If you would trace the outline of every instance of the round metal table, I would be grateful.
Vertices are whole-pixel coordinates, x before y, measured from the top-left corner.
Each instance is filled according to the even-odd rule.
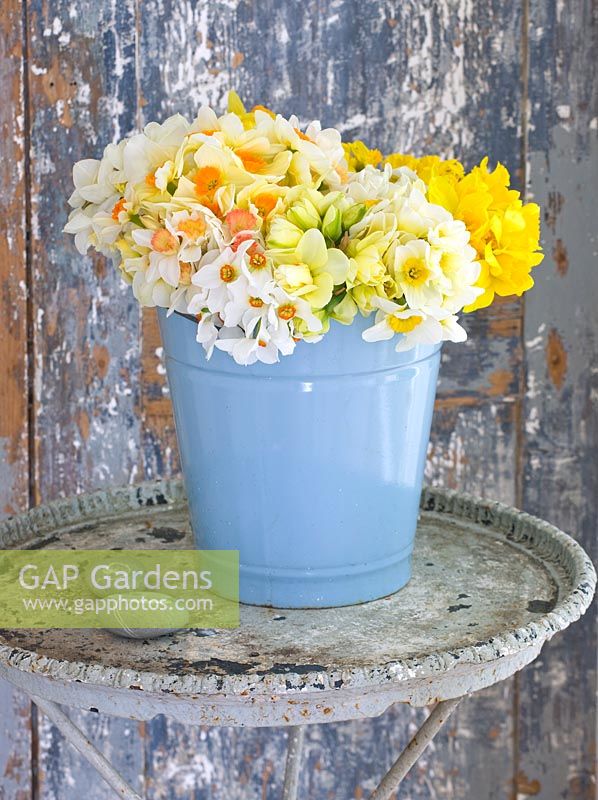
[[[227,726],[288,726],[290,731],[283,800],[296,799],[304,725],[378,716],[396,702],[436,706],[371,796],[372,800],[388,798],[463,697],[508,677],[536,658],[545,642],[584,614],[595,592],[596,574],[583,548],[553,526],[504,505],[438,489],[427,489],[423,492],[411,583],[397,594],[364,605],[324,610],[281,610],[243,606],[238,630],[189,630],[151,640],[123,639],[101,630],[0,630],[0,675],[25,691],[122,798],[140,798],[60,708],[60,704],[144,721],[162,713],[182,723]],[[0,548],[123,548],[193,548],[183,487],[175,480],[107,491],[57,501],[0,523]]]

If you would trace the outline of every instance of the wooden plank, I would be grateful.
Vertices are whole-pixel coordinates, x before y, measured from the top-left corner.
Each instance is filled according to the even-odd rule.
[[[0,800],[30,800],[32,788],[32,766],[31,762],[32,734],[31,705],[24,694],[15,689],[8,683],[3,680],[0,684]]]
[[[169,389],[167,384],[163,350],[157,320],[157,315],[154,309],[144,309],[142,315],[141,394],[141,406],[143,423],[141,448],[143,461],[143,473],[146,479],[172,477],[180,472],[178,453]]]
[[[33,1],[29,3],[29,72],[31,88],[32,201],[33,315],[34,324],[35,388],[34,408],[37,431],[35,480],[37,497],[44,500],[107,484],[121,484],[138,478],[139,445],[138,396],[139,370],[139,314],[136,302],[104,257],[84,258],[77,254],[70,238],[61,232],[67,215],[66,199],[71,191],[71,164],[80,158],[101,155],[104,144],[133,130],[136,119],[135,21],[133,0],[102,2]],[[39,775],[38,796],[46,800],[79,800],[83,791],[90,800],[107,800],[114,795],[40,714],[38,742]],[[123,720],[99,719],[74,712],[71,717],[103,748],[134,786],[142,784],[143,749],[136,725]]]
[[[530,193],[544,208],[543,241],[547,259],[538,270],[536,286],[525,302],[527,389],[525,408],[523,495],[524,508],[545,517],[576,537],[596,561],[596,536],[598,468],[598,341],[595,190],[598,183],[598,87],[595,51],[597,25],[595,3],[582,1],[569,5],[531,0],[529,89],[531,116],[528,164]],[[516,789],[518,798],[589,800],[596,796],[595,749],[596,637],[595,612],[546,647],[540,659],[521,675],[518,735],[520,747]]]
[[[32,295],[35,325],[36,381],[35,412],[39,436],[36,464],[36,481],[39,497],[45,500],[58,494],[67,494],[108,483],[125,483],[137,477],[139,426],[137,414],[139,312],[132,295],[105,257],[81,257],[62,230],[68,211],[65,200],[72,188],[71,165],[78,158],[101,155],[104,144],[133,130],[136,117],[135,38],[133,1],[71,4],[65,1],[48,4],[30,2],[30,47],[32,174],[32,252],[34,272]]]
[[[144,68],[140,83],[146,121],[179,111],[192,116],[203,101],[222,106],[226,90],[233,87],[249,103],[263,103],[283,113],[298,113],[304,120],[315,116],[384,150],[460,153],[473,164],[488,152],[505,162],[516,176],[521,160],[521,8],[495,2],[471,7],[453,2],[389,4],[376,0],[365,7],[356,0],[310,0],[302,4],[206,2],[141,0],[139,7],[139,52]],[[428,474],[429,479],[510,502],[514,501],[516,449],[522,375],[521,302],[506,301],[466,320],[472,337],[465,347],[445,349]],[[147,755],[150,798],[203,797],[210,787],[214,797],[278,797],[284,752],[279,733],[194,732],[161,720],[150,723]],[[462,707],[419,768],[409,778],[403,793],[410,797],[474,797],[478,800],[510,798],[513,767],[513,696],[510,684],[490,690]],[[378,721],[322,727],[310,733],[307,744],[309,768],[302,777],[301,797],[365,797],[423,713],[399,708]],[[164,373],[157,354],[159,340],[153,316],[143,317],[144,382],[142,404],[150,434],[144,443],[144,463],[149,474],[174,468],[172,430],[164,400]],[[251,752],[250,765],[239,772],[232,757]]]
[[[27,211],[26,172],[27,144],[25,124],[24,54],[21,41],[21,4],[16,0],[11,0],[4,5],[0,21],[0,74],[7,100],[0,106],[0,179],[5,189],[0,198],[0,214],[2,229],[0,240],[0,353],[0,400],[2,407],[0,418],[0,515],[12,514],[28,506],[28,386],[27,363],[27,268],[26,225]]]
[[[40,750],[38,795],[41,800],[80,800],[84,796],[86,800],[113,800],[115,793],[53,725],[52,726],[40,712],[39,717],[39,746]],[[132,788],[142,792],[144,784],[142,749],[140,744],[144,736],[143,724],[130,720],[117,719],[93,713],[73,712],[65,708],[64,710],[77,726],[81,728],[89,739],[105,756]]]
[[[27,248],[26,239],[27,203],[27,160],[25,63],[26,55],[22,40],[22,10],[20,0],[6,0],[0,20],[0,75],[5,100],[0,107],[0,181],[4,189],[0,197],[0,353],[0,403],[2,410],[0,417],[0,517],[26,509],[29,502],[29,451],[27,329],[28,314],[27,293]],[[24,800],[31,795],[31,707],[26,697],[6,683],[0,681],[0,800]]]

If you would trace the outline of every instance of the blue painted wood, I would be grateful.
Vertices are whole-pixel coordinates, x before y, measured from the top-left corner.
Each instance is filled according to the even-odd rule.
[[[44,500],[92,486],[132,480],[138,473],[140,428],[136,407],[138,400],[139,348],[138,307],[114,271],[103,259],[80,257],[62,232],[71,184],[72,162],[82,157],[100,155],[105,144],[130,132],[136,124],[135,0],[120,2],[40,2],[33,0],[27,4],[29,110],[31,151],[31,297],[32,309],[31,352],[34,374],[35,463],[32,475],[37,500]],[[88,800],[112,800],[113,794],[40,713],[36,739],[39,768],[36,791],[40,800],[80,800],[83,791]],[[73,713],[73,720],[82,726],[92,740],[101,744],[135,787],[143,782],[143,744],[134,723]]]
[[[29,412],[28,404],[29,376],[27,353],[28,321],[27,283],[28,275],[26,229],[27,225],[27,194],[25,178],[27,174],[26,97],[24,78],[26,51],[22,38],[23,11],[19,0],[5,0],[0,17],[0,73],[2,81],[3,102],[0,106],[0,183],[4,188],[0,198],[0,353],[0,518],[28,508],[30,491]],[[28,699],[4,682],[0,681],[0,799],[29,800],[32,789],[32,774],[30,759],[32,740],[31,708]]]
[[[598,70],[595,57],[598,18],[595,4],[584,0],[564,8],[560,3],[531,0],[529,12],[529,104],[528,191],[544,208],[543,245],[547,254],[534,290],[525,299],[525,354],[528,379],[524,410],[524,451],[522,501],[524,509],[540,514],[574,535],[596,562],[598,555],[596,520],[598,515],[598,319],[595,308],[598,286],[595,195],[598,184]],[[596,733],[596,611],[562,641],[550,643],[536,664],[521,674],[519,696],[517,789],[521,795],[532,794],[540,800],[590,800],[596,793],[595,737]]]
[[[529,159],[531,191],[546,205],[545,240],[550,258],[537,272],[538,286],[524,304],[509,300],[466,320],[472,339],[464,346],[444,348],[438,401],[427,467],[428,480],[515,502],[559,522],[591,548],[596,510],[591,501],[598,480],[591,455],[596,447],[594,366],[597,334],[590,299],[593,261],[590,145],[596,141],[596,88],[590,0],[571,5],[529,0],[464,4],[458,0],[372,0],[240,1],[209,0],[28,0],[28,73],[31,151],[31,351],[26,353],[26,336],[11,344],[17,365],[32,357],[35,387],[33,456],[31,489],[40,498],[178,469],[158,334],[153,321],[145,319],[106,262],[80,258],[61,235],[72,161],[99,152],[101,143],[176,110],[192,114],[202,101],[220,104],[231,87],[248,100],[335,124],[381,148],[465,154],[472,163],[488,151],[515,172]],[[404,786],[406,798],[508,800],[530,796],[576,800],[593,796],[593,718],[587,708],[594,684],[594,640],[589,616],[521,680],[517,694],[510,684],[494,687],[460,709]],[[90,734],[121,761],[131,782],[147,783],[149,798],[273,798],[279,795],[285,739],[279,731],[193,731],[158,719],[138,731],[114,722],[88,722]],[[379,720],[318,728],[308,735],[306,771],[301,789],[305,800],[365,797],[422,713],[399,708]],[[55,798],[110,797],[46,724],[40,730],[42,772],[37,789],[39,799]],[[11,13],[19,19],[23,6],[11,0]],[[8,700],[0,694],[1,713],[9,713]],[[525,322],[525,354],[520,343]]]

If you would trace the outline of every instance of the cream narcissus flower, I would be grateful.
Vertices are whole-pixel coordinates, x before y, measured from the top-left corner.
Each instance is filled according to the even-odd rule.
[[[350,266],[348,276],[348,285],[352,288],[358,286],[376,287],[385,283],[389,278],[389,274],[382,257],[390,245],[390,235],[380,230],[373,230],[361,238],[349,239],[346,246],[346,253],[350,259]]]
[[[375,324],[363,332],[362,336],[365,341],[372,342],[391,339],[398,335],[400,336],[395,347],[397,351],[408,348],[417,344],[436,344],[442,341],[442,327],[436,318],[419,310],[412,309],[383,298],[376,298],[372,304],[379,309],[375,318]]]
[[[145,126],[143,133],[137,134],[126,141],[123,153],[123,169],[126,180],[132,187],[147,180],[151,184],[157,170],[172,162],[189,129],[189,124],[183,116],[178,114],[169,118],[162,124],[152,122]]]
[[[86,159],[76,163],[73,168],[73,180],[75,188],[68,201],[73,210],[64,229],[75,236],[75,243],[79,253],[84,254],[91,245],[105,254],[109,253],[120,232],[120,226],[124,221],[121,215],[126,203],[122,195],[125,178],[123,170],[123,152],[125,142],[116,145],[110,144],[105,148],[102,159]]]
[[[432,258],[432,249],[427,241],[420,239],[415,239],[398,246],[394,252],[393,275],[396,283],[410,308],[421,309],[432,309],[441,305],[443,290],[447,285],[447,281],[436,259]]]
[[[286,118],[260,105],[247,110],[237,95],[231,93],[225,114],[203,106],[191,123],[178,113],[161,123],[150,122],[141,132],[106,147],[100,159],[85,159],[74,165],[69,217],[64,230],[74,236],[76,249],[83,254],[90,248],[111,256],[140,303],[197,318],[197,339],[210,357],[215,348],[230,355],[240,364],[269,363],[327,335],[334,326],[351,324],[358,314],[375,318],[363,337],[368,341],[395,337],[397,349],[466,338],[456,314],[490,304],[495,295],[521,294],[533,284],[529,270],[539,262],[539,207],[522,203],[519,193],[509,188],[509,173],[500,165],[489,172],[486,159],[467,174],[459,162],[394,154],[386,158],[360,141],[342,144],[340,132],[313,122],[304,127],[295,116]]]
[[[345,282],[349,268],[349,261],[344,252],[336,248],[327,248],[324,236],[318,229],[313,228],[304,232],[293,249],[281,250],[268,249],[268,253],[272,258],[275,265],[274,276],[279,286],[293,296],[300,297],[307,301],[312,309],[321,309],[331,300],[334,287]]]

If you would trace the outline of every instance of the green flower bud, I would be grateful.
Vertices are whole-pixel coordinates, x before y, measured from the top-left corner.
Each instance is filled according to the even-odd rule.
[[[342,216],[342,224],[345,231],[360,221],[364,216],[366,212],[366,208],[365,204],[361,203],[352,206],[345,211]]]
[[[331,205],[325,213],[321,229],[324,236],[334,242],[336,242],[341,236],[343,231],[342,226],[342,213],[336,206]]]
[[[295,204],[287,211],[287,219],[305,231],[314,228],[320,228],[321,218],[316,208],[308,198],[303,198]]]
[[[267,238],[267,247],[270,249],[295,249],[302,237],[303,233],[296,225],[282,217],[275,217],[272,222]]]
[[[347,292],[342,299],[342,300],[335,305],[331,312],[331,317],[345,325],[350,325],[358,311],[358,308],[350,293]]]

